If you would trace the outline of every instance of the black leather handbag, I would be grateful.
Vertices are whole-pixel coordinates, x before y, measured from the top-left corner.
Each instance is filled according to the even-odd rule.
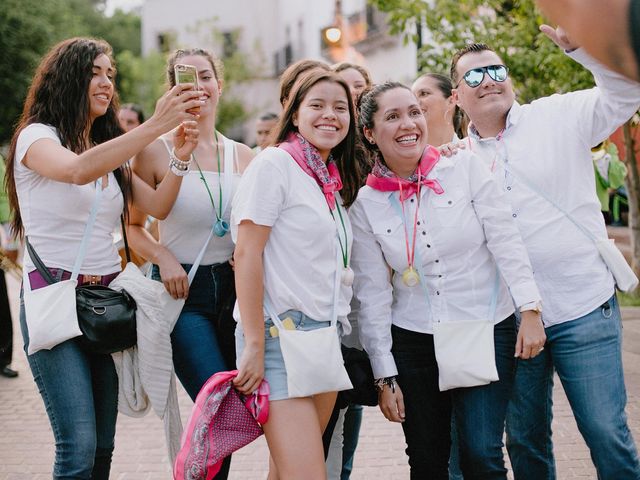
[[[127,349],[137,344],[136,321],[136,302],[125,290],[117,291],[102,285],[83,285],[76,287],[76,307],[79,327],[83,335],[77,338],[77,342],[89,353],[108,354]],[[26,238],[26,248],[38,271],[50,285],[56,281]],[[128,244],[123,224],[123,233],[128,261],[129,257]]]
[[[366,352],[356,348],[348,347],[341,345],[345,367],[354,389],[339,392],[337,402],[340,408],[344,408],[350,404],[355,404],[369,406],[376,406],[378,403],[378,397],[376,389],[374,385],[374,379],[372,369],[369,358]]]

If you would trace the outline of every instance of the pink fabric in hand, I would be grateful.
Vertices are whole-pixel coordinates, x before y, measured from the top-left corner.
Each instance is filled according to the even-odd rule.
[[[197,397],[181,441],[181,447],[174,466],[174,479],[185,480],[210,480],[219,472],[224,458],[256,439],[263,433],[261,425],[268,421],[268,403],[269,387],[267,381],[263,380],[258,390],[248,397],[244,397],[234,389],[232,382],[239,372],[234,371],[216,373],[204,384]]]

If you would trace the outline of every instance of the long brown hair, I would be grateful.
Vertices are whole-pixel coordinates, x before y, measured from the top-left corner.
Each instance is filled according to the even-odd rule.
[[[73,38],[58,43],[44,57],[36,71],[25,101],[22,114],[12,139],[8,155],[5,184],[12,212],[11,226],[16,235],[22,235],[24,227],[20,213],[14,175],[16,145],[19,134],[27,126],[34,123],[43,123],[55,128],[63,146],[75,153],[79,154],[91,147],[117,137],[123,133],[117,118],[119,102],[116,90],[105,114],[95,119],[91,125],[89,136],[90,145],[86,145],[84,134],[90,122],[90,103],[88,92],[93,73],[93,61],[102,54],[108,56],[113,66],[112,50],[109,44],[102,40],[83,38]],[[125,216],[128,212],[127,205],[131,195],[131,173],[127,163],[113,171],[124,196]]]
[[[356,120],[349,88],[345,81],[335,72],[320,70],[313,70],[300,78],[295,84],[286,102],[284,111],[275,129],[275,145],[285,141],[290,133],[299,131],[293,123],[293,117],[298,110],[303,100],[313,86],[321,82],[326,81],[338,84],[344,89],[347,97],[350,120],[347,135],[337,146],[332,149],[331,154],[336,162],[343,184],[341,194],[345,207],[351,206],[357,193],[361,176],[359,172],[359,166],[355,159],[356,131]]]

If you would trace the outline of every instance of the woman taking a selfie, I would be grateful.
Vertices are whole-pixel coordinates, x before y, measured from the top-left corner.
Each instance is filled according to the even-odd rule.
[[[427,144],[427,126],[418,101],[407,87],[390,81],[365,92],[361,98],[359,119],[365,144],[374,158],[374,167],[349,212],[353,228],[353,266],[355,273],[355,294],[360,303],[359,319],[360,339],[369,355],[379,391],[379,406],[387,419],[403,424],[412,479],[448,479],[451,413],[453,407],[460,446],[461,465],[465,479],[507,478],[501,447],[507,403],[513,381],[515,356],[525,359],[538,355],[545,339],[539,312],[535,312],[540,296],[532,276],[531,266],[511,214],[487,168],[472,153],[462,150],[451,158],[440,157],[437,150]],[[437,338],[457,342],[481,343],[491,360],[486,362],[494,378],[465,383],[466,389],[452,383],[443,373],[450,364],[438,359]],[[462,337],[435,337],[436,328],[456,321],[461,325]],[[479,323],[489,335],[485,338],[465,338],[463,333]],[[516,331],[514,303],[523,311],[520,331]],[[463,351],[457,358],[468,358],[471,352]]]
[[[193,401],[204,383],[212,374],[234,368],[235,358],[233,307],[235,300],[234,273],[229,263],[235,247],[228,231],[231,202],[241,175],[253,156],[251,149],[245,145],[229,140],[216,130],[216,114],[223,83],[221,65],[210,52],[201,49],[177,50],[168,59],[167,76],[170,87],[176,88],[176,65],[194,66],[202,96],[198,122],[199,142],[190,160],[184,164],[183,179],[181,186],[166,194],[169,208],[160,215],[153,215],[159,219],[159,241],[155,240],[144,228],[147,212],[133,211],[129,229],[131,246],[144,257],[153,263],[153,276],[164,283],[167,290],[173,297],[187,299],[171,335],[174,365],[177,376]],[[132,169],[153,189],[170,169],[173,145],[170,135],[165,135],[153,142],[134,158]],[[190,286],[187,275],[206,243],[206,247]],[[226,478],[230,462],[226,460],[217,478]]]
[[[297,478],[326,479],[321,437],[335,402],[336,392],[332,391],[306,396],[291,395],[288,377],[293,374],[285,365],[279,339],[280,326],[275,327],[268,309],[281,318],[283,328],[307,332],[326,328],[338,319],[344,334],[350,330],[346,320],[351,292],[349,273],[351,233],[345,209],[353,200],[358,176],[354,158],[355,128],[352,104],[347,84],[333,72],[315,71],[300,77],[292,91],[277,128],[276,147],[269,147],[258,155],[244,175],[233,203],[232,226],[237,242],[235,256],[238,299],[236,312],[239,374],[235,381],[237,388],[244,394],[255,391],[263,377],[270,383],[269,420],[264,429],[271,455],[270,478],[293,479]],[[342,362],[337,337],[335,347]]]
[[[39,65],[28,93],[21,118],[9,151],[6,182],[13,214],[12,226],[17,233],[24,234],[56,280],[69,279],[98,188],[96,181],[101,179],[103,193],[78,280],[79,285],[90,282],[106,285],[120,272],[120,260],[111,234],[120,224],[120,217],[128,202],[134,201],[154,212],[163,205],[149,188],[127,169],[126,162],[155,138],[184,122],[175,134],[176,156],[187,158],[197,141],[194,116],[187,111],[201,105],[199,92],[187,92],[188,86],[173,88],[158,101],[154,115],[143,125],[123,136],[116,115],[118,103],[113,80],[115,73],[110,46],[102,41],[74,37],[54,46]],[[72,339],[28,355],[29,364],[43,399],[55,437],[56,451],[53,478],[108,479],[113,449],[117,411],[118,381],[111,356],[86,352]],[[24,264],[32,291],[48,285],[27,256]],[[26,350],[30,343],[24,303],[21,301],[20,320]],[[163,188],[181,180],[172,174],[163,181]]]

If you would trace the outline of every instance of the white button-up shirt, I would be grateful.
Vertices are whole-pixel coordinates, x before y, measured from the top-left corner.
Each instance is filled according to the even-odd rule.
[[[503,194],[493,180],[489,171],[475,155],[467,151],[460,151],[450,159],[442,157],[428,176],[439,181],[445,192],[439,196],[423,185],[418,216],[415,263],[425,279],[429,302],[421,285],[409,287],[402,282],[402,273],[408,266],[403,219],[390,201],[390,196],[399,194],[378,191],[366,186],[361,189],[357,199],[349,210],[353,232],[352,266],[355,272],[354,293],[360,303],[358,318],[361,342],[369,354],[375,378],[397,375],[397,370],[391,352],[391,324],[416,332],[432,333],[433,322],[455,320],[489,320],[490,306],[498,268],[501,273],[494,322],[500,322],[514,312],[514,303],[519,306],[540,299],[527,255]],[[415,195],[404,201],[410,245],[417,199]]]
[[[582,226],[599,238],[608,238],[595,189],[595,180],[590,148],[606,139],[617,127],[631,117],[640,106],[640,85],[606,69],[580,49],[568,55],[593,72],[597,87],[590,89],[542,98],[526,105],[514,104],[508,115],[502,139],[490,138],[480,139],[474,128],[470,126],[470,147],[490,166],[494,165],[494,176],[505,192],[530,257],[536,281],[542,293],[543,323],[548,326],[579,318],[592,311],[614,294],[614,280],[592,241],[556,208],[517,178],[525,178],[566,210]],[[503,161],[516,176],[505,171]]]

